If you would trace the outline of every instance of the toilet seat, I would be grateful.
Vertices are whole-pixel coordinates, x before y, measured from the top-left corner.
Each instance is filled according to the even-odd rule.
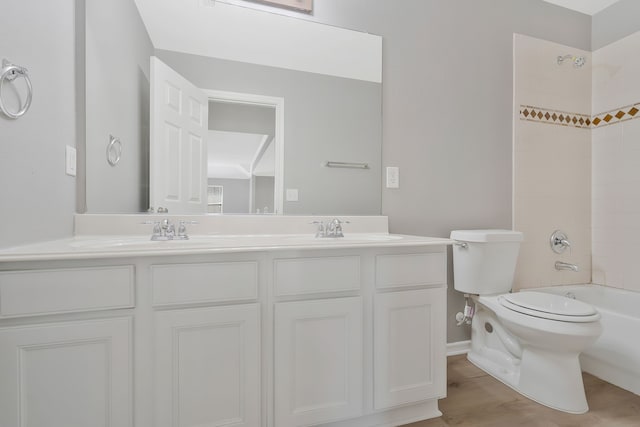
[[[600,318],[600,314],[590,305],[583,302],[557,295],[537,292],[520,292],[516,293],[500,295],[498,298],[500,305],[510,310],[526,315],[551,320],[576,323],[583,323],[596,321]]]

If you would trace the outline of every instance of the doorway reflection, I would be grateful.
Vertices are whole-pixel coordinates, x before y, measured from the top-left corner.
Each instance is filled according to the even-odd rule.
[[[209,131],[207,136],[208,156],[207,168],[208,188],[208,212],[213,213],[230,213],[237,214],[260,213],[274,213],[275,167],[275,145],[274,140],[276,124],[275,107],[222,100],[212,99],[209,102]]]

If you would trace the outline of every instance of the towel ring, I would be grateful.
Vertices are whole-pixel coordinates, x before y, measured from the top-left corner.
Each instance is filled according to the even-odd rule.
[[[12,119],[16,119],[24,115],[30,107],[32,99],[32,93],[33,91],[31,82],[28,74],[28,70],[25,68],[11,63],[4,58],[2,64],[2,69],[0,73],[0,110],[7,116]],[[5,80],[10,82],[21,76],[24,78],[27,86],[27,97],[26,101],[20,110],[16,112],[9,111],[4,104],[4,101],[2,95],[2,88]]]
[[[122,152],[122,144],[119,138],[110,135],[110,141],[107,147],[106,152],[107,161],[111,167],[115,167],[119,162],[121,158]]]

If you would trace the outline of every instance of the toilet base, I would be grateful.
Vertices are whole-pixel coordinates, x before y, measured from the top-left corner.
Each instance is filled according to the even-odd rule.
[[[526,397],[538,403],[553,409],[573,414],[582,414],[588,412],[588,408],[578,356],[564,353],[556,353],[539,350],[524,348],[521,361],[517,364],[501,365],[495,362],[493,357],[486,357],[479,353],[472,351],[468,353],[467,358],[471,363]]]

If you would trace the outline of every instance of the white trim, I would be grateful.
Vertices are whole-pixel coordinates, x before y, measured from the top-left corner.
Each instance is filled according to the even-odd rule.
[[[275,133],[274,137],[275,149],[274,205],[274,213],[283,215],[284,185],[284,98],[245,93],[232,92],[215,90],[203,90],[210,100],[218,100],[246,104],[275,107]]]
[[[468,341],[460,341],[451,343],[447,343],[446,348],[447,346],[447,356],[452,356],[456,355],[465,354],[470,351],[471,341],[467,340]]]

